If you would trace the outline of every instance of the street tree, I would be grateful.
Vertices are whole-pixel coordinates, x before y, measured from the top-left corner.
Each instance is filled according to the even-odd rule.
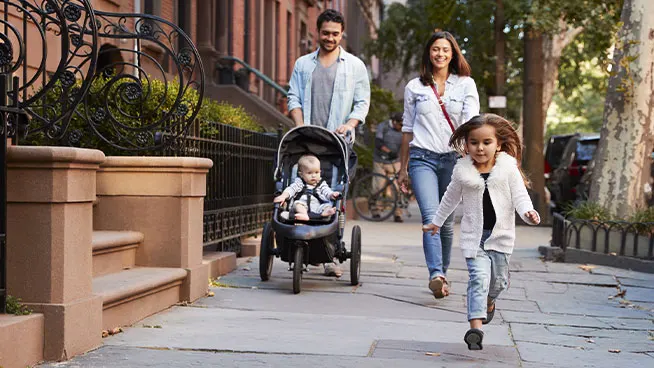
[[[618,217],[625,218],[635,210],[645,205],[644,186],[648,181],[650,173],[649,166],[654,145],[654,2],[650,0],[625,0],[621,18],[622,26],[618,34],[607,95],[605,103],[604,118],[599,145],[595,155],[589,199],[602,205]]]

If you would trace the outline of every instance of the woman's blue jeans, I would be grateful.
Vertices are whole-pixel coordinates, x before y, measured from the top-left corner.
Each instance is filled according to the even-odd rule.
[[[415,147],[411,147],[408,167],[408,171],[421,214],[423,225],[431,223],[438,209],[441,200],[450,182],[454,166],[458,157],[457,153],[453,152],[443,154]],[[453,214],[451,214],[445,222],[438,233],[433,236],[429,233],[423,233],[423,248],[430,279],[439,276],[445,277],[450,263],[450,258],[453,240]]]

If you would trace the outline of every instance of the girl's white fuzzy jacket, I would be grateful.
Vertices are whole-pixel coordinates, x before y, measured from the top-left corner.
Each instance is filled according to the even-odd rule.
[[[486,185],[496,214],[496,223],[484,246],[484,250],[493,250],[508,254],[512,253],[515,240],[515,218],[514,211],[516,211],[526,223],[536,225],[523,215],[529,211],[534,211],[533,205],[527,191],[515,158],[501,151],[497,156],[495,164],[491,171],[486,184],[470,157],[466,156],[458,160],[454,168],[452,179],[443,197],[433,221],[435,225],[441,227],[446,219],[455,209],[459,203],[463,203],[463,215],[461,223],[460,247],[465,258],[475,258],[480,244],[483,228],[483,195]]]

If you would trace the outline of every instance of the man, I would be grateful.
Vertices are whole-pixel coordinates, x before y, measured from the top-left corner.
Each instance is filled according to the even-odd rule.
[[[345,51],[340,45],[344,30],[344,18],[341,13],[332,9],[328,9],[318,16],[317,23],[319,38],[319,49],[296,60],[289,84],[288,101],[289,114],[297,126],[307,125],[318,125],[341,134],[350,131],[353,139],[356,126],[364,122],[369,109],[370,89],[368,74],[365,64],[357,57]],[[325,275],[341,277],[342,271],[334,264],[325,265]],[[351,150],[351,167],[356,167],[356,157]],[[350,180],[354,175],[352,169]]]
[[[403,112],[394,112],[389,120],[381,123],[376,127],[375,148],[373,155],[373,172],[386,176],[392,176],[399,172],[401,165],[399,155],[399,151],[402,140],[402,128]],[[403,222],[401,208],[396,208],[394,215],[394,222]],[[375,179],[373,183],[373,187],[375,191],[382,189],[381,186],[384,185],[382,177],[380,180]],[[374,218],[379,216],[377,208],[370,208]]]

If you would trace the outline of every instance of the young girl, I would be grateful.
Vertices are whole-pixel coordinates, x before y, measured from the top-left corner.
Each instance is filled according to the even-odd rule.
[[[474,117],[458,128],[452,136],[449,144],[458,151],[466,155],[455,164],[452,180],[448,187],[437,212],[430,224],[423,226],[423,231],[435,234],[459,203],[463,202],[463,217],[461,221],[460,245],[468,267],[469,277],[467,293],[468,317],[470,328],[463,338],[470,350],[481,350],[483,337],[482,325],[491,322],[495,312],[495,301],[508,284],[509,272],[509,259],[514,246],[515,236],[514,209],[526,223],[537,225],[540,221],[539,215],[534,209],[526,189],[528,183],[519,165],[522,149],[518,135],[507,120],[495,114],[482,114]]]

